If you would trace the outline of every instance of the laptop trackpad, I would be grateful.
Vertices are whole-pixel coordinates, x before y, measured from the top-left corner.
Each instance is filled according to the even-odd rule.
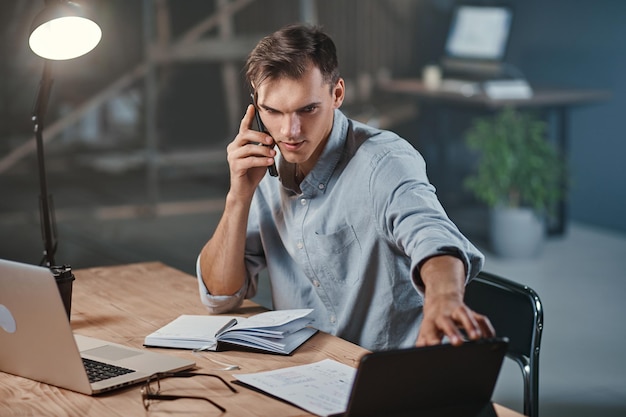
[[[126,349],[110,345],[106,345],[83,351],[80,353],[109,360],[117,361],[131,357],[141,354],[141,352],[133,351],[135,350]]]

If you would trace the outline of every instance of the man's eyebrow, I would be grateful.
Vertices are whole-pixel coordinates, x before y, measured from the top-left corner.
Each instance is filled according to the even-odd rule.
[[[307,104],[295,110],[296,112],[305,110],[305,109],[318,106],[322,103],[320,102],[314,102]],[[260,103],[259,102],[259,106],[266,110],[281,113],[283,112],[279,110],[267,105]]]

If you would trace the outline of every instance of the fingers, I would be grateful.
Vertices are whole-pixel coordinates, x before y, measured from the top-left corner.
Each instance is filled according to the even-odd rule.
[[[254,106],[251,104],[249,104],[246,109],[244,116],[240,122],[239,133],[241,133],[246,130],[248,130],[252,128],[252,122],[254,118],[255,110]]]
[[[496,333],[492,325],[487,317],[473,311],[463,304],[457,308],[450,314],[441,314],[436,317],[424,317],[416,343],[416,346],[424,346],[440,344],[445,336],[452,345],[461,345],[465,339],[476,340],[482,338],[487,338],[494,337]]]
[[[481,330],[482,338],[488,338],[495,337],[496,333],[495,329],[489,319],[485,316],[480,314],[474,313],[476,316],[476,320]]]
[[[448,337],[450,343],[454,345],[458,345],[462,343],[464,339],[463,335],[459,329],[458,323],[450,316],[444,315],[440,315],[436,317],[425,316],[423,322],[422,322],[416,343],[416,346],[428,346],[440,344],[445,337]]]
[[[470,340],[475,340],[483,337],[483,331],[482,327],[478,324],[477,320],[477,314],[470,310],[470,309],[466,307],[458,310],[458,316],[455,318],[459,326],[465,333]]]
[[[433,323],[424,321],[421,326],[416,343],[416,346],[429,346],[433,345],[440,344],[445,334],[439,330]]]
[[[257,131],[252,128],[255,115],[255,109],[253,105],[248,105],[246,112],[240,123],[239,132],[234,142],[239,143],[239,147],[245,145],[245,142],[261,143],[265,145],[273,145],[274,143],[273,138],[266,133]]]
[[[457,320],[449,319],[444,319],[440,325],[441,331],[449,340],[452,345],[458,345],[462,344],[465,338],[463,333],[461,331]],[[441,343],[441,339],[436,343]]]
[[[230,169],[231,177],[231,191],[236,194],[247,197],[251,195],[258,184],[264,176],[268,167],[275,163],[273,158],[278,154],[273,148],[273,138],[266,133],[257,131],[252,128],[255,112],[254,106],[249,105],[240,123],[238,134],[227,147],[227,158]],[[268,146],[258,146],[262,144]]]
[[[254,143],[244,139],[240,140],[237,139],[227,147],[228,154],[228,161],[232,171],[246,171],[252,168],[261,167],[265,168],[273,164],[276,151],[272,148]]]
[[[495,330],[490,321],[486,316],[473,311],[467,307],[464,307],[463,319],[461,321],[462,328],[470,340],[476,340],[482,338],[487,338],[494,337],[496,334]]]

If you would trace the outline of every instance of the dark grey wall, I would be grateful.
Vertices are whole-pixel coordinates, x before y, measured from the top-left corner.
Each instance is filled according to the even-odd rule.
[[[626,11],[626,0],[517,0],[507,2],[515,8],[514,24],[507,61],[519,68],[533,85],[602,89],[611,91],[611,100],[573,108],[570,114],[570,140],[569,157],[572,181],[569,199],[569,213],[572,220],[620,232],[626,232],[626,163],[626,138],[624,124],[626,117]],[[454,2],[445,0],[426,0],[416,21],[421,47],[419,51],[418,65],[434,60],[440,48],[447,21],[447,14]]]
[[[570,1],[566,0],[528,0],[515,2],[516,20],[510,52],[510,61],[520,67],[531,81],[542,84],[606,89],[611,91],[612,97],[607,102],[576,108],[571,113],[570,138],[570,165],[573,177],[570,198],[570,213],[572,219],[626,233],[626,171],[624,160],[626,153],[626,138],[624,127],[626,115],[626,25],[623,20],[626,15],[626,2],[619,0]]]

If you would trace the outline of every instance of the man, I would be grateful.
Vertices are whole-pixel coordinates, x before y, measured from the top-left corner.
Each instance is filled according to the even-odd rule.
[[[275,309],[314,308],[314,327],[346,339],[372,350],[440,343],[445,336],[454,344],[462,343],[462,328],[471,339],[493,336],[494,332],[487,318],[472,311],[463,302],[464,284],[482,268],[483,257],[447,217],[427,179],[424,160],[410,144],[391,132],[378,130],[348,119],[339,109],[344,99],[345,85],[339,73],[334,42],[317,28],[293,24],[260,41],[248,58],[246,76],[253,90],[257,109],[268,134],[251,129],[256,109],[250,104],[241,122],[239,132],[227,149],[230,169],[230,186],[223,215],[212,237],[201,251],[197,267],[201,299],[213,314],[228,311],[256,294],[259,271],[268,268],[273,304]],[[279,178],[268,175],[266,169],[277,161]]]

